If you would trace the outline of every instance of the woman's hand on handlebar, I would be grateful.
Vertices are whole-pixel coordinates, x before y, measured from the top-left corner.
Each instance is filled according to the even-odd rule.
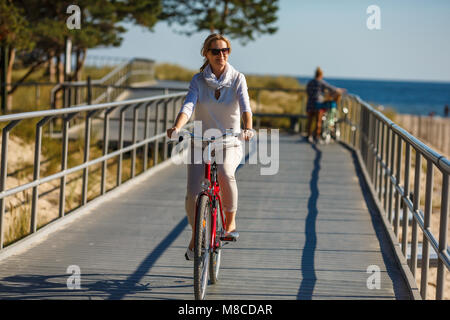
[[[186,134],[191,136],[192,137],[197,138],[196,136],[194,137],[193,134],[188,131],[184,130],[182,130],[176,127],[171,127],[173,128],[167,129],[166,133],[170,140],[176,140],[181,136],[185,135]],[[241,140],[249,141],[250,140],[254,137],[255,133],[256,132],[252,129],[242,129],[240,133],[234,134],[232,134],[236,136]],[[203,139],[205,138],[200,136],[199,139]],[[226,137],[227,134],[222,135]]]
[[[174,127],[167,129],[167,132],[166,132],[169,139],[171,139],[174,132],[176,136],[177,135],[178,135],[180,131],[180,129],[176,127]]]
[[[243,140],[248,141],[253,138],[254,134],[255,136],[255,131],[252,129],[245,129],[241,131],[241,137],[239,137]]]

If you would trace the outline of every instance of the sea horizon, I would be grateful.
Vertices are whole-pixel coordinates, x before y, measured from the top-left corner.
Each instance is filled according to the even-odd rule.
[[[412,79],[392,79],[386,78],[388,79],[374,78],[369,78],[347,77],[338,77],[332,76],[334,77],[324,77],[325,81],[332,80],[347,80],[354,81],[377,82],[388,82],[421,83],[446,84],[450,84],[450,80],[434,80]],[[302,76],[290,76],[288,77],[293,77],[297,79],[308,80],[309,80],[315,77],[312,76],[314,75],[308,76],[300,75]]]
[[[397,113],[419,115],[428,115],[432,113],[437,116],[444,116],[444,108],[447,104],[450,108],[450,82],[399,80],[361,79],[345,78],[325,77],[324,80],[334,86],[347,89],[347,92],[358,96],[365,101],[371,104],[380,105],[386,108],[394,109]],[[301,76],[296,78],[301,84],[305,84],[313,77],[305,77]]]

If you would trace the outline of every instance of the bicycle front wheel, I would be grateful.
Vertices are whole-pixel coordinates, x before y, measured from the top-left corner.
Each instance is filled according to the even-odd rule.
[[[217,242],[217,246],[214,246],[215,250],[211,251],[210,254],[210,271],[209,269],[211,284],[214,284],[218,282],[219,274],[221,259],[221,250],[222,242],[220,238],[223,234],[223,229],[221,215],[217,213],[216,220],[216,234],[215,241]]]
[[[209,261],[211,244],[210,245],[211,237],[211,223],[210,204],[209,197],[203,193],[198,200],[196,214],[194,258],[194,294],[196,300],[203,300],[205,296],[208,282]]]

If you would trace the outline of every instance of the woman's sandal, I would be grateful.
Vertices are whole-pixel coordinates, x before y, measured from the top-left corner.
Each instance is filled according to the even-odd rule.
[[[185,259],[189,261],[193,261],[194,259],[194,252],[193,248],[192,250],[188,247],[185,254]]]
[[[225,233],[220,239],[221,241],[225,241],[236,242],[239,237],[239,233],[237,231],[234,231],[230,232],[225,232]]]

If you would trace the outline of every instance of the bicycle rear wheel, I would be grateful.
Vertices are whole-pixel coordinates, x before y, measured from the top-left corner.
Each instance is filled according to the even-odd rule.
[[[215,250],[210,252],[210,263],[209,268],[210,278],[211,284],[214,284],[218,282],[220,268],[221,260],[221,255],[222,249],[221,251],[222,242],[220,239],[223,233],[223,229],[221,215],[218,213],[216,217],[216,241],[218,245],[218,246]]]
[[[209,196],[202,194],[198,200],[196,214],[194,258],[194,294],[196,300],[203,300],[205,296],[208,282],[208,277],[211,243],[210,245],[211,237],[211,224],[210,205]]]

